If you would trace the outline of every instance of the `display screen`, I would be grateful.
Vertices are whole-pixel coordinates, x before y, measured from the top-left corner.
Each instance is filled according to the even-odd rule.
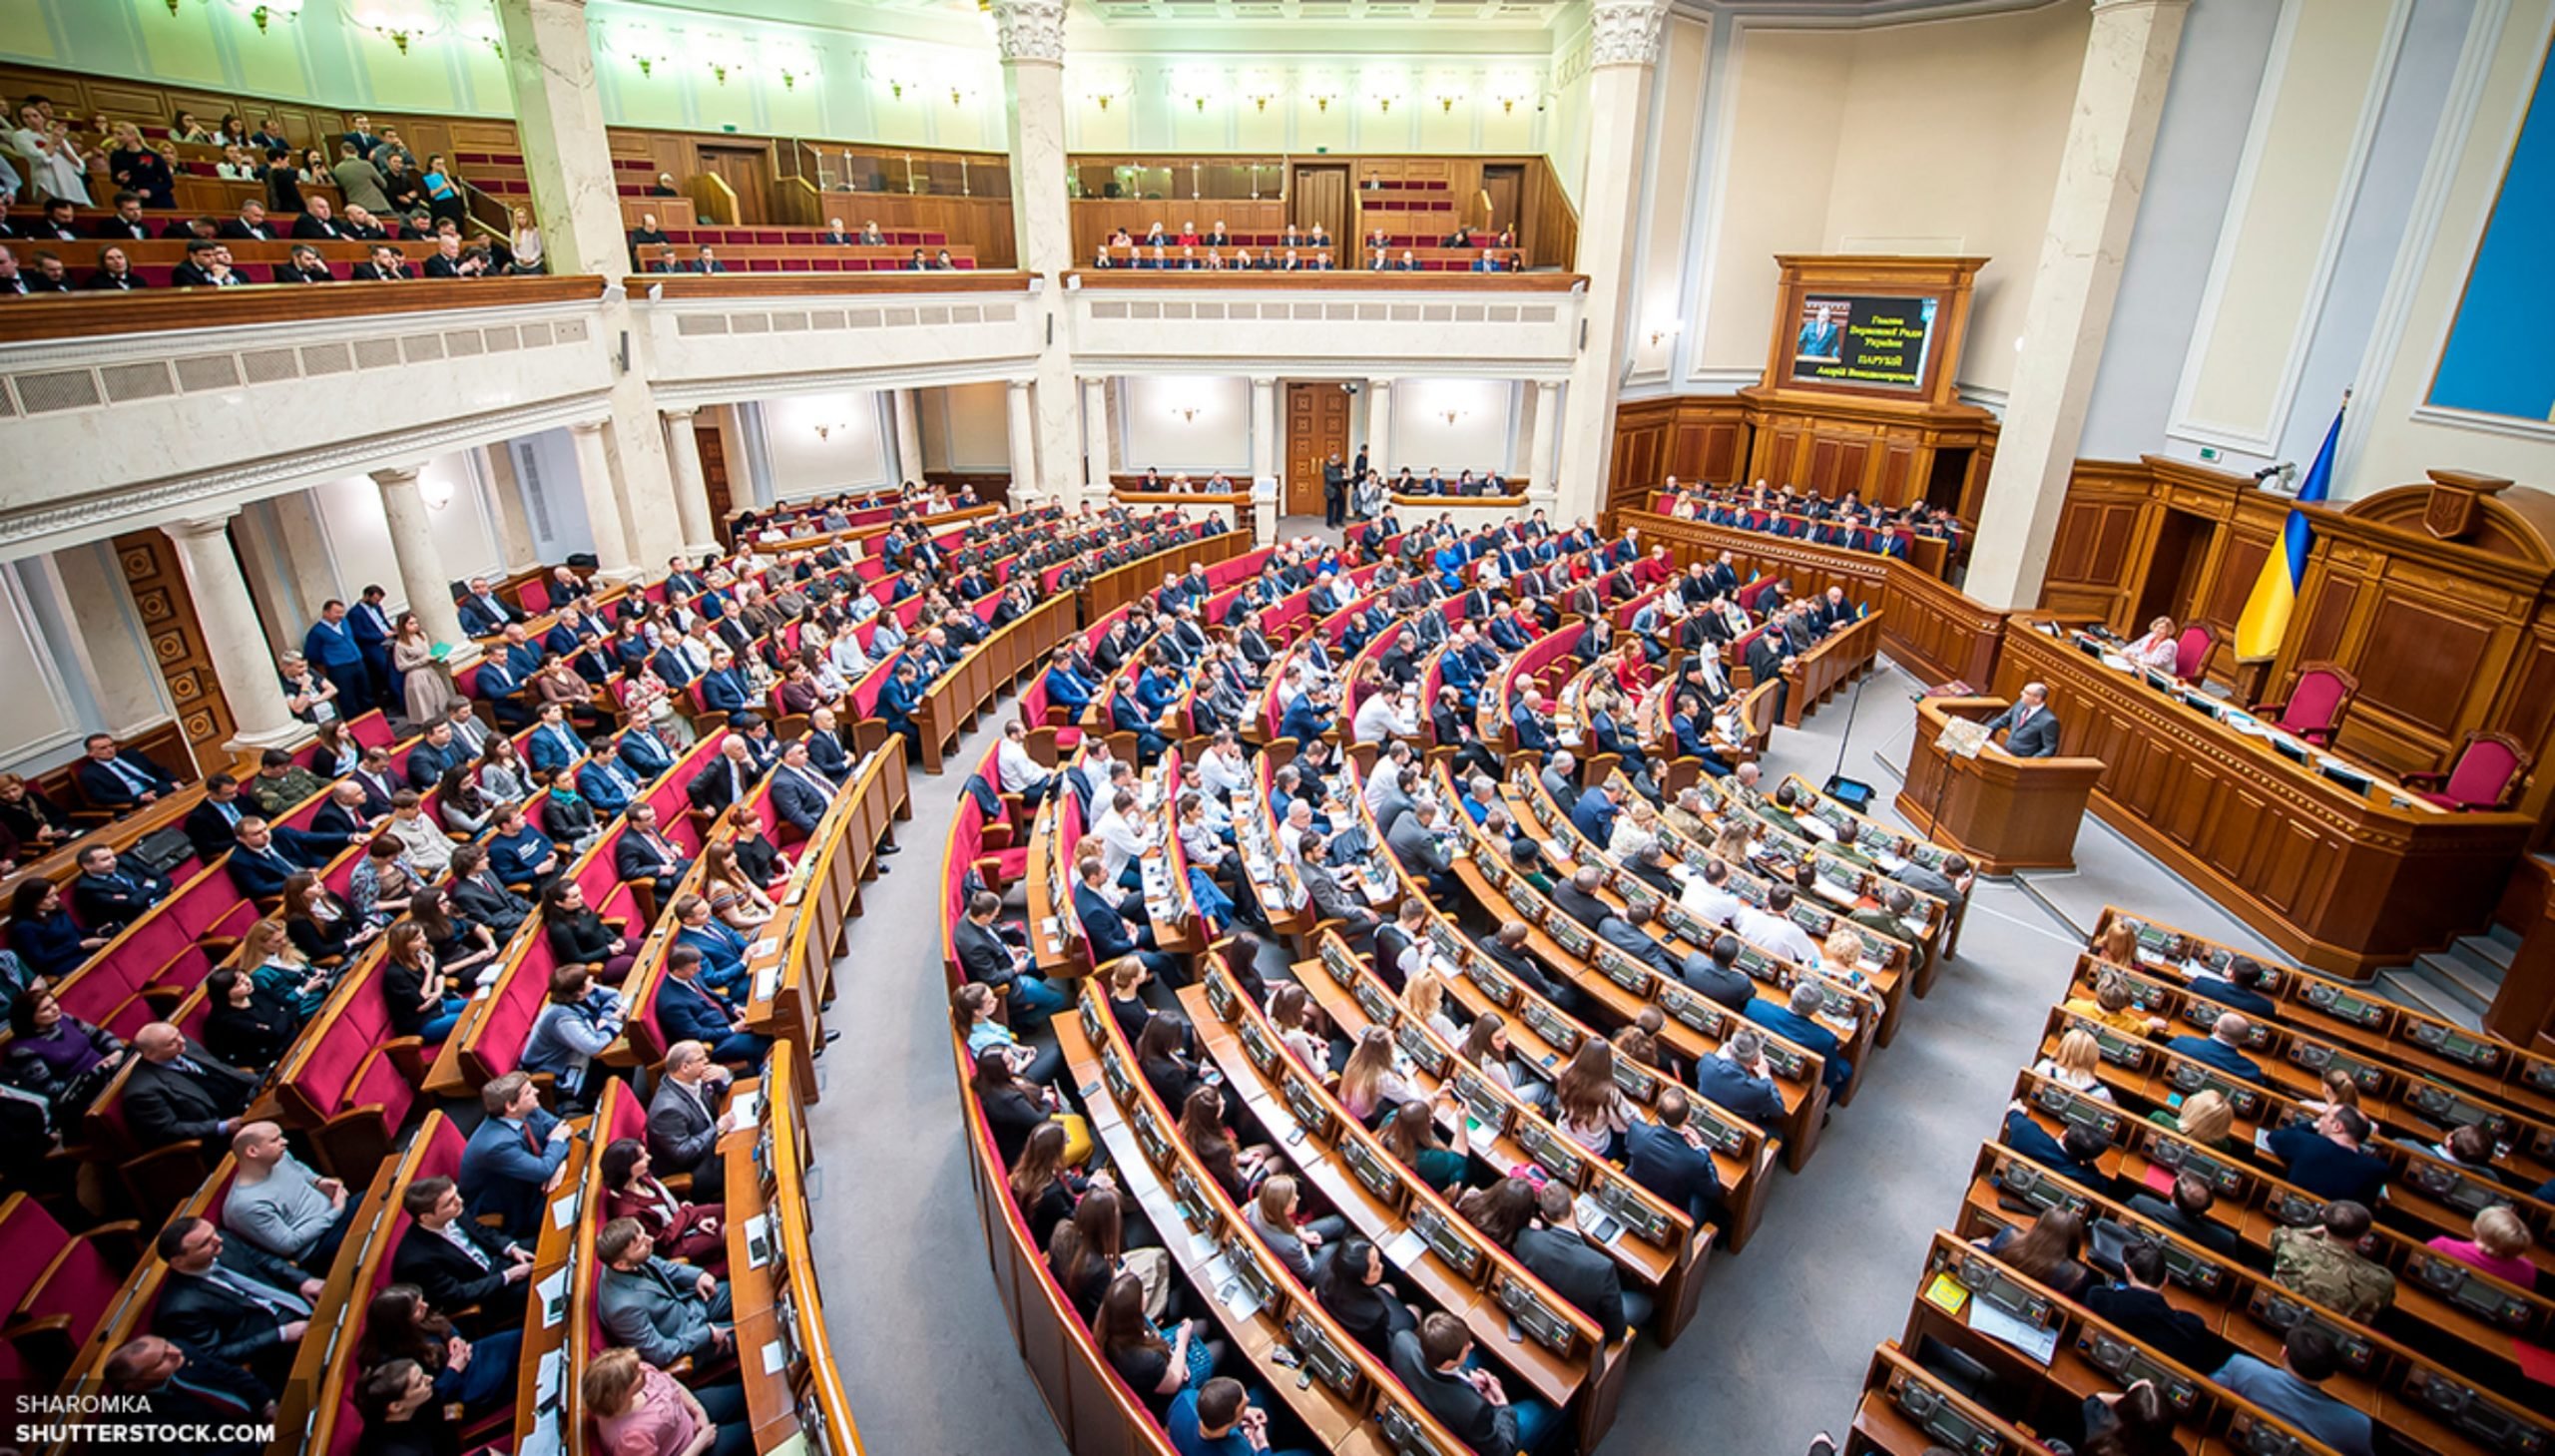
[[[1923,387],[1938,301],[1930,297],[1906,297],[1812,294],[1803,299],[1795,329],[1791,378],[1800,383],[1916,391]]]

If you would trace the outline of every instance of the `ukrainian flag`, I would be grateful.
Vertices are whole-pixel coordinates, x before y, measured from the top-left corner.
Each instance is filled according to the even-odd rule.
[[[2265,662],[2276,657],[2287,630],[2309,553],[2311,534],[2307,513],[2294,507],[2287,517],[2281,536],[2276,540],[2237,624],[2234,647],[2239,662]],[[2329,492],[2339,429],[2348,397],[2346,393],[2295,502],[2300,506],[2325,500]]]

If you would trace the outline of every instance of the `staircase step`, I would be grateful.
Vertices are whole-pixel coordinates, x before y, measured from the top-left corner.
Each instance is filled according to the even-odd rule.
[[[2515,934],[2507,941],[2491,935],[2474,935],[2460,938],[2453,947],[2457,951],[2488,964],[2492,969],[2497,980],[2508,972],[2515,958],[2519,943]]]
[[[2514,952],[2520,946],[2522,939],[2521,933],[2516,929],[2496,923],[2488,927],[2485,937]]]
[[[2425,972],[2412,967],[2392,967],[2377,972],[2373,988],[2390,1000],[2448,1021],[2470,1031],[2481,1031],[2480,1009]]]
[[[2462,942],[2445,952],[2418,957],[2416,964],[2431,975],[2448,983],[2455,992],[2474,1001],[2479,1009],[2489,1005],[2499,992],[2503,976],[2500,968],[2467,952]]]

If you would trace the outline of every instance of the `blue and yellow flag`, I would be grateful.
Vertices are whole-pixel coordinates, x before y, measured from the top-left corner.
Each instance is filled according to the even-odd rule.
[[[2307,513],[2293,507],[2266,561],[2236,627],[2234,649],[2238,662],[2267,662],[2276,656],[2286,634],[2308,557],[2311,535]],[[2296,498],[2298,505],[2324,501],[2329,492],[2338,434],[2347,400],[2347,393]]]

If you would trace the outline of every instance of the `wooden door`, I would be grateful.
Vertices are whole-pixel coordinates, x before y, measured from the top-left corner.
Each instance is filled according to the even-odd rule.
[[[736,196],[739,211],[738,224],[751,226],[768,224],[773,220],[772,210],[769,155],[766,150],[712,148],[704,146],[698,150],[702,170],[718,176]]]
[[[1335,452],[1344,466],[1349,461],[1349,397],[1336,382],[1290,382],[1285,385],[1284,431],[1285,449],[1285,513],[1318,516],[1323,512],[1323,468]]]
[[[1317,223],[1335,243],[1354,239],[1349,210],[1349,171],[1345,165],[1298,165],[1293,169],[1291,222],[1308,233]],[[1334,249],[1334,258],[1349,255]]]
[[[1524,191],[1524,170],[1522,166],[1495,164],[1484,166],[1482,176],[1482,193],[1487,202],[1488,215],[1483,224],[1494,236],[1501,228],[1516,228],[1522,244],[1524,232],[1522,210]]]

